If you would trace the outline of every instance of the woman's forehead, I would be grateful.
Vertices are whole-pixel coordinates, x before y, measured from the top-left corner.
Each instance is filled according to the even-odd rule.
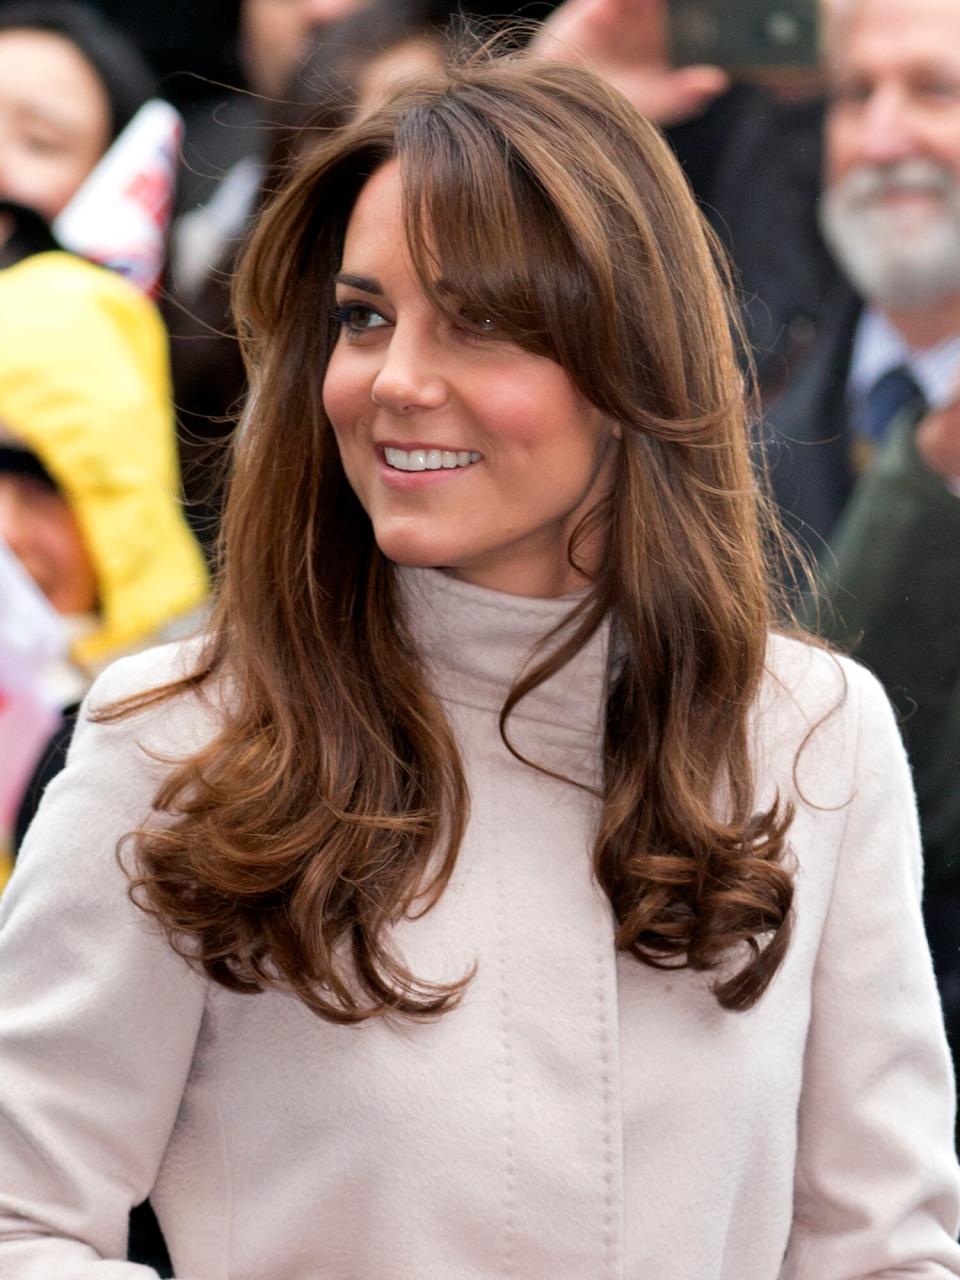
[[[389,261],[399,255],[407,256],[406,233],[403,212],[402,177],[398,161],[392,160],[382,165],[367,181],[361,189],[347,222],[342,261],[342,271],[362,275],[371,259]]]

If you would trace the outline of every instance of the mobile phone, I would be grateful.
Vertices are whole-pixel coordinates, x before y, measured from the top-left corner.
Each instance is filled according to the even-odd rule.
[[[819,0],[669,0],[668,8],[671,51],[674,65],[712,65],[735,71],[771,68],[807,68],[816,66],[819,59]]]

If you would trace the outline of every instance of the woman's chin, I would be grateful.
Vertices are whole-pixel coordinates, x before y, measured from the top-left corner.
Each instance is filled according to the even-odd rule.
[[[423,568],[444,567],[457,562],[460,556],[455,548],[446,540],[423,535],[427,532],[408,527],[375,527],[374,531],[377,544],[384,556],[398,565]]]
[[[377,540],[381,551],[387,559],[400,566],[414,568],[436,568],[443,567],[446,563],[446,559],[437,549],[427,546],[412,545],[408,543],[381,542]]]

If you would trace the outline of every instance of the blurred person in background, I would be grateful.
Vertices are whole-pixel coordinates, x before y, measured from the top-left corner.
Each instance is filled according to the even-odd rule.
[[[152,93],[152,78],[137,48],[95,11],[71,0],[11,0],[0,4],[0,199],[35,212],[49,225],[61,213],[113,141]],[[11,216],[0,213],[0,241],[12,228]]]
[[[240,0],[240,53],[252,90],[266,97],[282,98],[285,94],[294,71],[307,54],[310,42],[331,28],[336,22],[363,7],[368,0]]]
[[[224,123],[219,102],[205,108],[214,123],[189,147],[190,164],[218,177],[205,199],[194,199],[178,220],[172,252],[173,283],[178,301],[189,306],[210,274],[232,260],[260,203],[260,190],[272,144],[271,124],[277,105],[285,101],[291,81],[312,44],[342,18],[363,8],[367,0],[241,0],[239,7],[238,54],[251,93],[228,113],[229,123]],[[239,144],[246,152],[227,163],[221,149]]]
[[[92,678],[112,659],[191,628],[208,589],[202,557],[177,503],[177,469],[165,334],[156,308],[134,288],[114,274],[65,253],[38,254],[0,272],[0,534],[53,606],[68,620],[73,637],[70,670],[56,673],[65,714],[64,728],[50,748],[23,804],[19,826],[22,831],[46,782],[59,767],[75,707]]]
[[[960,405],[926,413],[922,405],[914,402],[896,416],[885,443],[860,479],[832,537],[820,567],[820,601],[807,620],[832,642],[856,654],[879,675],[901,715],[917,790],[925,857],[924,911],[955,1062],[960,1064],[960,498],[951,483],[960,472]]]
[[[815,346],[769,414],[774,484],[788,526],[813,558],[818,560],[860,476],[899,411],[911,400],[939,410],[952,400],[960,375],[960,2],[956,0],[861,0],[841,7],[829,29],[830,104],[826,124],[825,187],[819,219],[841,273]]]

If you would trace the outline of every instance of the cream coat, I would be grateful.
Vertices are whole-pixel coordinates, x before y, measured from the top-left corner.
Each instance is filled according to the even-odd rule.
[[[128,1207],[150,1192],[181,1278],[196,1280],[845,1280],[960,1277],[957,1170],[952,1152],[951,1077],[919,911],[919,849],[908,773],[889,707],[874,680],[856,665],[774,638],[756,721],[756,762],[764,796],[794,793],[795,752],[808,729],[846,697],[816,732],[796,771],[803,795],[791,839],[798,864],[796,933],[786,962],[761,1004],[746,1015],[721,1011],[701,975],[657,972],[615,952],[610,906],[591,880],[588,858],[597,805],[583,791],[543,778],[506,754],[495,721],[509,678],[564,605],[500,597],[421,570],[403,576],[427,668],[460,739],[473,802],[470,822],[452,884],[431,914],[398,930],[397,941],[420,976],[445,979],[479,965],[462,1008],[429,1025],[330,1026],[287,995],[232,995],[189,970],[130,904],[112,852],[119,837],[144,819],[164,766],[151,756],[193,749],[211,730],[216,714],[192,699],[112,725],[82,723],[65,773],[51,786],[2,906],[0,1016],[0,1276],[5,1280],[133,1280],[149,1273],[122,1260]],[[529,698],[513,720],[517,744],[542,762],[587,780],[596,776],[607,640],[599,635],[568,669]],[[120,662],[94,688],[94,705],[166,678],[188,658],[171,647]]]

